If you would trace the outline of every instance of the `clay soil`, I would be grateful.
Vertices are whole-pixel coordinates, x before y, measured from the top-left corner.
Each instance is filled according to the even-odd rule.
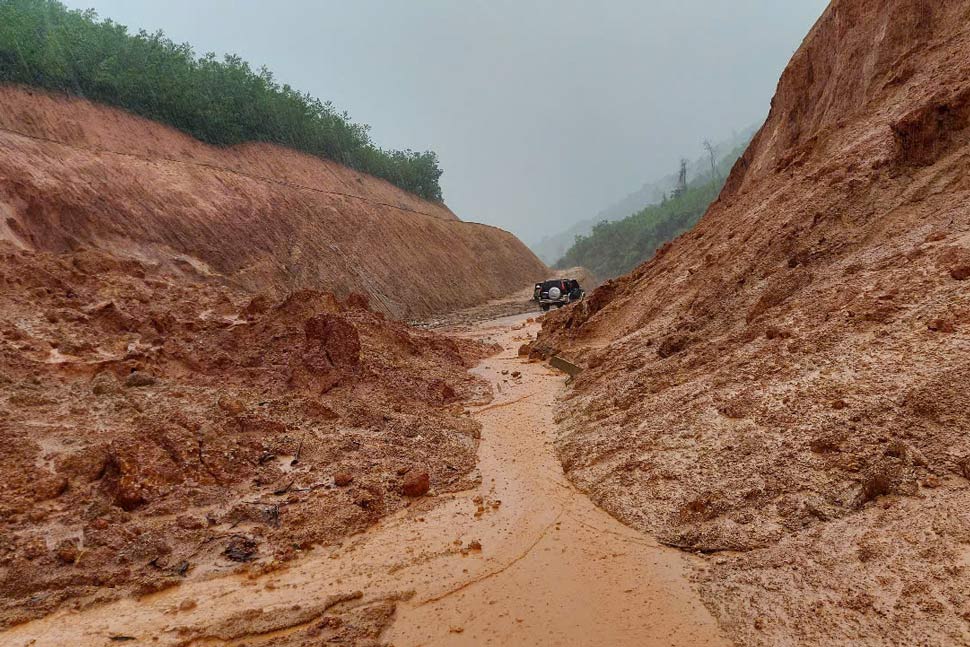
[[[423,404],[421,421],[437,425],[411,437],[393,432],[405,413],[377,407],[378,379],[368,385],[370,407],[386,417],[369,428],[350,429],[347,415],[326,423],[329,430],[312,433],[296,467],[286,470],[297,434],[285,435],[264,480],[256,467],[247,468],[247,482],[216,495],[203,510],[178,487],[157,502],[127,512],[118,509],[115,490],[101,482],[79,487],[107,512],[91,521],[65,511],[72,489],[42,504],[50,513],[27,526],[47,547],[31,562],[61,577],[103,576],[116,558],[101,547],[104,537],[115,540],[121,529],[141,529],[137,546],[163,542],[169,547],[162,556],[120,548],[130,569],[141,567],[144,582],[163,577],[153,573],[188,560],[190,571],[159,580],[167,585],[134,590],[103,581],[100,597],[61,605],[61,610],[35,621],[10,626],[0,637],[9,645],[98,645],[121,640],[160,645],[215,645],[299,647],[322,644],[415,646],[420,645],[727,645],[688,579],[685,557],[618,523],[567,482],[553,451],[553,412],[558,408],[565,376],[517,353],[539,327],[522,315],[450,330],[450,338],[410,333],[426,354],[431,343],[472,352],[498,344],[501,353],[486,357],[461,381],[450,372],[470,415],[451,415]],[[402,504],[394,486],[396,464],[429,466],[435,493]],[[50,529],[55,526],[79,534],[78,556],[70,562],[59,556]],[[241,535],[254,539],[259,549],[252,562],[241,566],[227,554]],[[322,400],[345,412],[349,394],[335,387]],[[374,315],[343,310],[338,314],[360,327]],[[445,362],[425,360],[424,369],[461,368],[461,361]],[[470,438],[479,430],[478,469],[468,472],[476,448]],[[331,482],[344,471],[355,477],[343,490]],[[171,386],[161,382],[150,387],[159,400]],[[182,405],[205,402],[194,388]],[[361,332],[363,349],[376,347],[372,336]],[[98,518],[109,521],[97,534],[88,531]],[[419,457],[407,451],[409,437],[421,448]],[[298,537],[308,542],[301,550],[287,548]],[[324,483],[308,500],[304,487]],[[265,502],[239,511],[243,499]],[[60,451],[42,459],[63,463]],[[297,477],[288,494],[274,494]],[[240,437],[227,429],[225,444]],[[153,373],[173,379],[152,363]],[[278,517],[265,514],[279,505]],[[399,385],[413,397],[407,382]],[[281,399],[298,397],[290,390]]]
[[[372,309],[400,319],[423,318],[500,298],[543,276],[548,270],[514,235],[494,227],[459,220],[445,205],[422,200],[388,183],[337,164],[277,146],[256,143],[226,148],[212,147],[164,125],[81,99],[0,85],[0,238],[26,249],[61,253],[95,248],[116,256],[128,256],[199,281],[223,281],[243,289],[281,299],[296,289],[328,290],[345,299],[351,291],[369,295]]]
[[[949,645],[970,643],[970,154],[970,2],[835,0],[821,18],[782,76],[769,118],[733,171],[721,196],[697,226],[629,275],[601,287],[584,302],[547,317],[533,356],[563,354],[586,367],[567,395],[557,450],[570,479],[613,515],[671,545],[707,556],[695,576],[705,601],[733,640],[751,645]]]
[[[63,609],[78,609],[242,571],[256,573],[282,568],[315,546],[330,545],[405,507],[411,500],[472,487],[480,423],[465,414],[461,402],[488,400],[489,384],[466,370],[493,349],[480,343],[416,330],[372,312],[359,294],[340,301],[326,294],[298,290],[282,301],[188,282],[136,262],[90,252],[59,255],[21,251],[0,243],[0,541],[0,627],[6,628]]]

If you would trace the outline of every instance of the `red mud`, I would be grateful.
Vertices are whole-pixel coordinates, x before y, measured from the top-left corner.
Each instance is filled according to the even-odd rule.
[[[113,636],[165,647],[317,647],[324,645],[469,647],[519,645],[642,647],[713,647],[728,644],[686,575],[689,556],[662,546],[610,517],[565,480],[550,441],[555,430],[552,419],[566,376],[515,354],[515,347],[532,336],[536,326],[521,314],[448,332],[474,339],[489,338],[500,344],[503,352],[484,360],[472,371],[489,383],[497,398],[486,406],[469,406],[470,417],[481,425],[477,483],[467,491],[414,501],[410,507],[339,543],[316,549],[271,569],[252,569],[244,574],[212,573],[150,596],[130,597],[78,610],[65,609],[44,618],[0,631],[0,643],[28,647],[102,647]],[[427,487],[423,470],[410,470],[401,485],[406,489]],[[335,482],[346,485],[354,482],[353,473],[337,472]],[[250,548],[241,538],[230,545],[244,557]]]
[[[735,167],[721,196],[697,226],[630,274],[603,286],[582,303],[548,315],[533,354],[563,354],[588,368],[576,379],[563,420],[557,449],[570,478],[615,516],[676,546],[712,555],[697,575],[705,601],[732,636],[742,644],[967,644],[970,640],[970,485],[970,84],[970,2],[835,0],[813,29],[783,75],[768,120]]]
[[[506,295],[544,275],[547,269],[515,236],[497,228],[458,220],[446,206],[422,200],[388,183],[333,163],[270,144],[251,144],[228,148],[211,147],[171,128],[84,100],[0,85],[0,237],[24,248],[61,253],[94,247],[118,256],[130,256],[198,280],[224,280],[247,290],[282,297],[296,289],[307,288],[333,292],[343,298],[353,291],[369,295],[373,309],[398,318],[412,318],[466,307]]]
[[[0,455],[0,628],[41,616],[66,604],[77,606],[152,591],[238,569],[270,571],[314,545],[334,542],[405,506],[409,498],[470,487],[480,425],[464,414],[460,402],[490,398],[488,384],[466,372],[490,348],[416,330],[366,309],[366,299],[358,295],[344,302],[319,292],[299,291],[280,302],[158,273],[140,263],[91,252],[57,255],[22,251],[0,242]]]

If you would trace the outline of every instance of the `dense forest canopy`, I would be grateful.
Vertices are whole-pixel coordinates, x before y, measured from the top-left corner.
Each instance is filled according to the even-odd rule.
[[[745,149],[743,145],[717,161],[715,172],[699,176],[692,181],[679,193],[657,204],[651,205],[621,220],[599,222],[589,236],[577,236],[573,245],[555,265],[560,268],[584,266],[600,278],[609,278],[625,274],[652,256],[659,247],[693,227],[718,195],[732,166]]]
[[[276,81],[268,69],[255,70],[237,56],[227,55],[220,61],[213,53],[198,58],[189,44],[176,44],[160,32],[130,34],[125,26],[106,20],[100,21],[94,11],[71,11],[55,0],[0,0],[0,83],[17,83],[73,94],[118,107],[170,125],[213,145],[231,145],[253,141],[279,144],[337,162],[387,180],[405,190],[431,200],[441,201],[440,170],[435,152],[393,151],[380,149],[371,141],[368,126],[352,122],[346,113],[339,113],[333,106]]]

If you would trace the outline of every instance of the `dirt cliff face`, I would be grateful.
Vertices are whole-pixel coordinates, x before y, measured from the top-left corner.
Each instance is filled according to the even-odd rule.
[[[734,169],[721,196],[697,226],[629,275],[601,287],[584,302],[548,316],[534,352],[565,354],[589,367],[574,383],[558,446],[567,473],[609,511],[671,544],[712,555],[697,576],[706,600],[725,626],[744,644],[917,644],[955,644],[970,641],[970,574],[967,563],[970,523],[970,204],[970,2],[835,0],[812,30],[781,78],[768,120]]]
[[[86,101],[13,87],[1,87],[0,96],[0,237],[25,248],[57,253],[95,247],[202,278],[223,277],[243,289],[280,295],[302,288],[369,295],[374,308],[401,319],[464,307],[511,293],[546,273],[544,265],[513,235],[493,227],[460,221],[447,207],[419,199],[390,184],[339,165],[272,145],[252,144],[225,149],[208,146],[163,125]]]

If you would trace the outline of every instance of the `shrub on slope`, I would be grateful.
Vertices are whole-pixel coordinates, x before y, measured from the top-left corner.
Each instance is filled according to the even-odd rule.
[[[276,81],[266,68],[256,71],[236,55],[227,55],[220,61],[211,53],[197,59],[190,45],[174,43],[161,32],[130,34],[127,28],[110,20],[99,21],[94,11],[71,11],[55,0],[0,0],[0,83],[19,83],[73,94],[126,109],[130,112],[174,126],[211,145],[232,145],[250,141],[275,143],[332,160],[384,179],[423,198],[441,201],[440,170],[435,152],[385,151],[372,144],[366,125],[352,123],[346,113],[339,113],[333,106]]]

